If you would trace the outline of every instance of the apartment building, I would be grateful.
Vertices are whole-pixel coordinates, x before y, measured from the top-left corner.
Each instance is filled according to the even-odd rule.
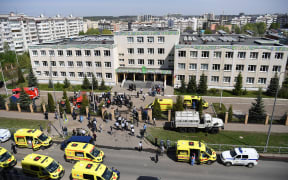
[[[179,43],[175,47],[174,72],[175,81],[174,82],[174,87],[179,87],[183,78],[187,84],[191,78],[196,78],[197,83],[198,83],[203,72],[206,77],[209,88],[216,88],[233,89],[236,78],[241,71],[243,79],[243,87],[252,90],[256,90],[260,87],[266,89],[270,83],[270,79],[274,77],[276,72],[280,77],[280,85],[284,79],[285,68],[287,63],[288,47],[281,45],[278,41],[261,38],[254,38],[241,35],[208,35],[202,36],[187,34],[182,34]]]

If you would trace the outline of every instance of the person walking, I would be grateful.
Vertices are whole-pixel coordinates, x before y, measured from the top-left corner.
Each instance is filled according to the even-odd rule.
[[[156,118],[153,118],[153,126],[156,126]]]
[[[139,144],[138,150],[141,152],[143,148],[142,145],[142,141],[140,141]]]
[[[144,124],[143,127],[144,134],[146,132],[146,128],[147,128],[146,124]]]
[[[14,154],[17,154],[16,144],[13,142],[11,144],[11,149]]]
[[[113,129],[112,125],[111,127],[110,125],[110,133],[112,136]]]
[[[145,100],[145,94],[143,94],[143,103]]]
[[[101,123],[99,127],[100,133],[102,132],[102,125]]]
[[[159,155],[158,150],[159,149],[156,149],[155,162],[156,163],[158,163],[159,159],[158,155],[159,157],[158,153]]]
[[[95,132],[93,134],[93,139],[95,143],[96,141],[97,136]]]
[[[131,128],[131,134],[133,137],[135,132],[134,128],[135,127]]]

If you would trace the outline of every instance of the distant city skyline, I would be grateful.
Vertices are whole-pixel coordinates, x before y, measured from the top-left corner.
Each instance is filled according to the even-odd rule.
[[[165,15],[169,13],[178,13],[184,15],[201,15],[205,13],[213,13],[216,15],[224,14],[225,15],[237,15],[242,12],[246,14],[288,13],[288,4],[287,0],[209,0],[178,0],[176,1],[170,0],[128,0],[54,0],[0,0],[0,14],[7,14],[11,12],[18,13],[23,13],[30,16],[38,16],[43,13],[46,16],[54,16],[59,13],[62,16],[67,16],[71,14],[74,16],[113,16],[136,15],[142,15],[149,14],[157,16]]]

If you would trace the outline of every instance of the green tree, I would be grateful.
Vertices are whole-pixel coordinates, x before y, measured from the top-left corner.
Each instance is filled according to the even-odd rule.
[[[256,23],[257,30],[259,35],[263,35],[266,31],[266,24],[263,22],[258,22],[260,23]]]
[[[241,95],[242,95],[242,80],[243,82],[242,78],[243,80],[242,75],[240,71],[236,79],[236,84],[234,85],[233,94],[238,96]]]
[[[59,81],[58,81],[55,86],[56,91],[57,90],[61,90],[62,88],[62,86]]]
[[[263,122],[261,121],[265,120],[266,114],[264,107],[264,104],[262,98],[262,90],[263,89],[259,88],[257,97],[255,101],[257,102],[253,102],[251,108],[249,110],[249,121],[252,122]]]
[[[96,89],[98,89],[98,82],[96,78],[92,72],[92,83],[94,91]]]
[[[181,93],[185,93],[186,91],[186,86],[184,78],[182,79],[181,80],[181,85],[179,89],[179,90]]]
[[[185,90],[189,93],[195,94],[197,91],[196,77],[194,76],[193,75],[191,79],[190,77],[190,79],[187,86],[187,90]]]
[[[63,94],[62,99],[68,99],[67,93],[66,90],[63,90]]]
[[[198,86],[198,90],[197,90],[199,94],[203,94],[203,95],[207,93],[208,86],[207,85],[207,76],[205,76],[204,71],[200,77],[200,80]]]
[[[68,98],[66,99],[65,99],[66,113],[69,114],[71,113],[71,108],[70,103]]]
[[[99,29],[89,28],[85,34],[88,35],[100,35],[100,33]]]
[[[80,108],[80,114],[85,115],[86,115],[86,106],[90,105],[89,104],[88,100],[86,95],[85,94],[81,97],[83,97],[82,102]]]
[[[27,77],[28,83],[28,87],[38,87],[38,84],[37,79],[34,74],[32,69],[30,69],[30,71]]]
[[[201,98],[197,106],[197,111],[198,109],[200,120],[202,118],[203,110],[203,102],[202,98]]]
[[[277,74],[276,72],[273,78],[271,78],[270,83],[267,89],[266,94],[266,95],[271,96],[275,96],[276,94],[277,89],[279,86],[279,79]]]
[[[5,109],[5,103],[6,101],[3,95],[0,95],[0,109]]]
[[[48,109],[46,109],[50,112],[54,112],[55,110],[55,103],[53,98],[51,94],[49,92],[48,94]]]
[[[25,79],[24,79],[22,71],[20,67],[18,67],[18,85],[20,83],[24,83],[25,81]]]
[[[206,28],[204,34],[212,34],[212,31],[211,30],[207,28],[207,30]]]
[[[21,88],[20,95],[18,102],[20,103],[21,110],[27,111],[29,110],[29,106],[31,102],[31,100],[28,94],[26,94],[23,88]]]
[[[237,34],[241,34],[241,30],[239,26],[235,25],[233,25],[232,28],[236,35]]]
[[[155,98],[153,107],[152,112],[152,114],[153,118],[160,119],[161,119],[161,114],[162,114],[161,110],[160,105],[157,98]]]
[[[101,84],[99,89],[101,90],[105,90],[106,88],[105,84],[104,79],[102,79]]]
[[[232,105],[230,105],[228,112],[228,122],[231,122],[233,117],[233,112]]]
[[[288,77],[286,77],[282,84],[282,86],[278,93],[278,97],[284,98],[288,99]]]
[[[278,23],[272,23],[269,28],[270,29],[280,29],[280,24]]]
[[[32,68],[31,63],[30,56],[28,52],[25,52],[21,55],[17,55],[20,68],[23,69],[30,69]]]
[[[48,88],[53,88],[53,83],[51,79],[49,79]]]
[[[90,83],[86,75],[85,76],[81,87],[84,89],[89,89],[90,87]]]
[[[189,26],[185,28],[184,32],[193,32],[193,31],[192,27]]]
[[[182,97],[178,95],[176,99],[176,103],[177,104],[173,105],[173,110],[174,112],[179,111],[183,111],[184,109],[183,102],[183,98]]]
[[[70,81],[66,78],[65,77],[64,83],[62,84],[64,84],[63,88],[69,88],[70,86]]]
[[[84,31],[79,31],[79,35],[85,35]]]
[[[9,42],[4,41],[3,45],[4,53],[8,52],[9,50],[10,52],[10,47],[8,43]]]
[[[112,33],[113,32],[107,29],[103,29],[102,31],[102,35],[103,34],[111,35]]]

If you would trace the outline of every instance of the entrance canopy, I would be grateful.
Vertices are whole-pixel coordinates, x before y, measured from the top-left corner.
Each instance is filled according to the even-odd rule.
[[[172,70],[170,70],[157,69],[149,68],[151,69],[143,67],[141,68],[125,68],[121,67],[115,70],[117,71],[115,72],[120,73],[135,73],[150,74],[165,74],[172,75]]]

